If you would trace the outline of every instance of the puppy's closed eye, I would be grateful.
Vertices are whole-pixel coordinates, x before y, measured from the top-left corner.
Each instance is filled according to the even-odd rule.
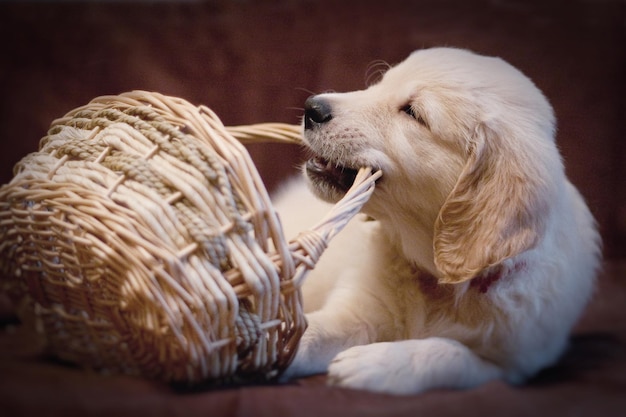
[[[428,125],[422,115],[418,112],[415,109],[410,103],[408,103],[403,106],[402,106],[400,110],[417,121],[419,123],[424,126],[428,128]]]

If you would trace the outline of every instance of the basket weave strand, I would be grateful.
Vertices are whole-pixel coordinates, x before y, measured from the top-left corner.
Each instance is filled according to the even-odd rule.
[[[96,369],[189,383],[275,377],[290,362],[306,325],[299,288],[308,271],[313,268],[327,244],[368,199],[380,174],[363,167],[350,191],[316,227],[302,233],[292,242],[285,241],[278,216],[242,142],[265,141],[300,144],[299,126],[273,123],[225,128],[211,109],[157,93],[137,91],[115,96],[102,96],[54,121],[38,152],[26,156],[16,165],[14,179],[0,189],[0,267],[9,278],[1,286],[15,301],[24,323],[34,323],[51,353],[65,360]]]

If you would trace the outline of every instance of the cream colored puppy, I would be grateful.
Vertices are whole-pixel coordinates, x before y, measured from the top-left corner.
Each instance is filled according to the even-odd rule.
[[[305,104],[304,135],[313,155],[304,169],[310,189],[325,201],[336,202],[352,182],[356,167],[367,166],[382,170],[383,175],[363,212],[334,240],[306,282],[303,290],[309,325],[287,377],[327,372],[329,384],[399,394],[412,394],[435,388],[468,388],[499,378],[517,384],[556,361],[567,346],[569,333],[589,300],[600,258],[600,240],[591,214],[577,189],[567,180],[555,140],[555,123],[552,108],[538,89],[526,76],[502,60],[447,47],[417,51],[385,73],[379,82],[362,91],[322,94],[309,98]],[[328,208],[313,198],[302,183],[286,186],[276,202],[287,230],[294,234],[316,222]]]

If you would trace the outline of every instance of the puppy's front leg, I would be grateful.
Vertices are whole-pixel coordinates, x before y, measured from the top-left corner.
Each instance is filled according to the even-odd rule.
[[[503,376],[503,371],[499,366],[479,356],[466,346],[452,339],[434,338],[377,343],[350,348],[340,353],[330,364],[328,381],[330,385],[396,394],[414,394],[437,388],[459,389],[472,387]]]
[[[322,373],[326,372],[331,361],[338,353],[350,347],[371,343],[374,337],[373,330],[360,318],[352,312],[326,309],[307,314],[308,327],[302,337],[298,350],[292,363],[280,379],[284,381],[293,378]]]

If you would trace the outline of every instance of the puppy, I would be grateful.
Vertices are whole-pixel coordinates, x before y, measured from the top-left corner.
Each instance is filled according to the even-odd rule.
[[[358,167],[369,166],[384,173],[370,199],[356,218],[333,240],[304,285],[303,292],[309,326],[285,378],[328,372],[328,384],[395,394],[412,394],[438,388],[469,388],[498,378],[517,385],[557,360],[566,347],[569,334],[590,297],[600,260],[600,239],[592,215],[576,188],[567,180],[555,140],[555,122],[552,107],[535,85],[524,75],[501,59],[481,56],[460,49],[438,48],[414,51],[405,61],[387,71],[379,82],[362,91],[323,94],[311,97],[305,102],[304,138],[312,154],[304,169],[309,190],[326,202],[334,203],[346,193]],[[283,189],[275,203],[289,235],[310,227],[329,207],[314,199],[303,184],[295,182]]]

